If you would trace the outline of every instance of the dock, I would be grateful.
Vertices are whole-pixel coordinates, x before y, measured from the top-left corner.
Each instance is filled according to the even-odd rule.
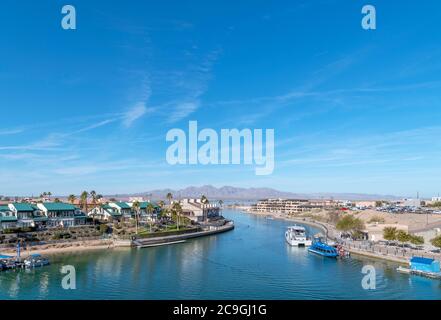
[[[194,232],[190,233],[152,238],[141,239],[137,239],[132,241],[132,246],[139,248],[154,247],[154,246],[175,244],[177,243],[181,243],[189,239],[200,237],[213,235],[229,231],[234,229],[234,224],[231,220],[222,226],[213,227],[208,230]]]
[[[405,268],[401,266],[396,269],[399,273],[401,273],[411,275],[416,275],[421,276],[432,279],[441,279],[441,273],[433,272],[422,271],[418,270],[414,270],[409,268]]]

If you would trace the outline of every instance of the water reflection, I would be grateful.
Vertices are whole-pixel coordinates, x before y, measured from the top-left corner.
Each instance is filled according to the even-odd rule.
[[[438,281],[398,274],[395,269],[397,264],[355,256],[348,259],[330,259],[308,253],[307,248],[291,247],[285,243],[284,233],[290,222],[279,220],[271,220],[247,214],[227,211],[223,214],[235,219],[236,229],[227,233],[209,237],[190,240],[184,243],[161,247],[140,249],[121,248],[117,249],[58,255],[53,257],[50,266],[29,271],[21,270],[0,273],[0,298],[7,299],[213,299],[411,299],[417,298],[441,299],[441,285]],[[59,269],[64,265],[73,265],[77,273],[77,290],[65,290],[61,288],[62,275]],[[368,264],[374,266],[377,274],[377,289],[369,291],[362,289],[362,267]],[[312,234],[317,231],[307,226],[307,233]]]

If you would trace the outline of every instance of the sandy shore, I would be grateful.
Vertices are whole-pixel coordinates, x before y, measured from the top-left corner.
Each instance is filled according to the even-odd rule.
[[[33,246],[31,250],[24,250],[21,255],[25,255],[38,253],[44,255],[50,255],[63,253],[80,252],[94,250],[100,250],[113,248],[115,247],[112,240],[93,240],[89,241],[85,241],[66,243],[53,245],[49,245]],[[7,250],[1,250],[0,254],[11,255],[16,255],[15,247]]]

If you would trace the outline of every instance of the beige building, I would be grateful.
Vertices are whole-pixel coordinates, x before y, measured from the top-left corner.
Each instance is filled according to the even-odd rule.
[[[261,200],[256,204],[252,206],[252,210],[259,212],[266,213],[264,212],[273,213],[279,213],[286,214],[295,213],[299,213],[312,210],[318,208],[323,208],[323,205],[317,201],[315,202],[310,202],[309,200],[297,199],[264,199],[266,200]]]
[[[179,201],[180,204],[183,210],[183,215],[196,222],[202,222],[219,217],[220,213],[220,206],[216,203],[202,203],[200,199],[184,199]]]

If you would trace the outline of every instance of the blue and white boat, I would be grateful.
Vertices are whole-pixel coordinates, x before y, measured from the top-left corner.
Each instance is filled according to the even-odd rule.
[[[327,243],[321,241],[320,237],[319,239],[316,239],[308,249],[309,252],[317,254],[325,257],[336,258],[340,255],[339,254],[336,248],[327,244]]]

